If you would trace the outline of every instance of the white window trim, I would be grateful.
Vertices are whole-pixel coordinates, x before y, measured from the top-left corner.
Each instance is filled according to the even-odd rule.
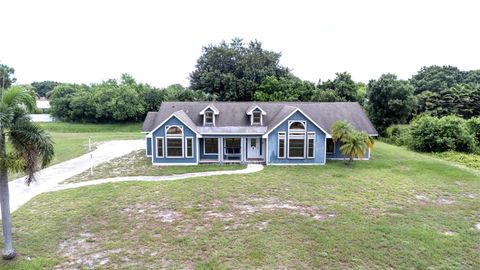
[[[253,111],[250,117],[251,126],[252,125],[261,125],[259,126],[263,125],[263,116],[261,111]],[[260,121],[259,123],[255,123],[254,120],[254,115],[255,113],[259,113],[260,115]]]
[[[164,148],[165,154],[164,154],[166,158],[183,158],[184,156],[184,149],[185,151],[184,142],[184,133],[183,126],[175,125],[167,125],[169,126],[165,126],[165,141]],[[168,153],[168,140],[171,139],[181,139],[182,147],[180,156],[169,156]],[[167,133],[169,128],[171,128],[172,127],[177,127],[182,131],[181,135],[173,134],[169,134]]]
[[[184,154],[185,158],[193,158],[194,156],[194,142],[193,137],[185,137],[185,145],[184,143],[185,147],[185,152]],[[191,149],[192,147],[191,155],[188,155],[188,145],[187,141],[190,140],[191,140]]]
[[[305,159],[306,153],[306,141],[305,136],[300,136],[297,135],[293,136],[289,136],[288,139],[287,157],[289,159]],[[289,149],[290,145],[290,140],[294,140],[296,139],[303,139],[304,144],[303,151],[303,156],[301,157],[292,157],[291,158]]]
[[[164,141],[164,137],[156,137],[155,152],[155,157],[158,158],[163,158],[165,154],[165,148]],[[161,140],[162,148],[162,154],[160,157],[158,154],[158,143],[159,145],[158,141]]]
[[[328,154],[332,154],[332,155],[334,154],[336,149],[336,145],[335,141],[333,141],[334,140],[330,138],[326,138],[325,149],[325,153]],[[328,139],[331,139],[332,140],[333,144],[333,152],[327,152],[327,149]]]
[[[314,132],[308,132],[307,135],[307,159],[315,159],[316,155],[316,133]],[[309,142],[312,138],[313,140],[313,156],[309,156]]]
[[[241,155],[243,150],[242,145],[242,137],[226,137],[228,138],[223,138],[223,144],[221,148],[223,149],[223,155],[227,155],[226,150],[226,140],[229,139],[239,139],[241,140],[240,147],[240,153]]]
[[[215,126],[215,113],[216,112],[212,111],[207,110],[207,112],[206,110],[203,116],[203,124],[204,126],[208,125],[212,125]],[[208,111],[209,112],[213,113],[212,114],[212,121],[211,123],[207,123],[206,120]]]
[[[220,149],[221,148],[219,144],[220,140],[219,138],[204,138],[203,145],[203,155],[207,156],[208,155],[219,155]],[[204,152],[206,151],[206,145],[205,140],[208,139],[216,139],[217,141],[217,153],[208,153]]]
[[[284,132],[278,132],[277,141],[277,159],[285,159],[286,157],[286,150],[287,146],[286,133]],[[284,141],[283,157],[280,157],[280,140],[283,139]]]
[[[287,158],[290,159],[304,159],[306,158],[307,146],[307,141],[306,137],[307,133],[307,125],[306,121],[300,120],[289,120],[288,123],[288,135]],[[303,150],[303,157],[290,157],[290,140],[293,139],[303,139],[304,145]],[[295,129],[290,129],[291,124],[296,123],[294,122],[299,122],[303,124],[304,128],[302,131],[303,135],[293,135],[290,133],[295,133]]]

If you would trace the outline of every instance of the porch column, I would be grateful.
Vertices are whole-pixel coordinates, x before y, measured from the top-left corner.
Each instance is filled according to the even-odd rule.
[[[241,155],[241,162],[243,163],[245,160],[245,154],[246,148],[245,137],[242,137],[241,140],[241,151],[240,149]]]
[[[224,145],[223,141],[223,137],[221,137],[218,139],[219,145],[218,149],[219,153],[218,154],[220,163],[223,163],[224,159],[223,154],[223,145]]]

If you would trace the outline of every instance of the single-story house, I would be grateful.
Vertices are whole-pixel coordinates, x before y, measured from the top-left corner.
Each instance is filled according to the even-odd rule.
[[[354,102],[163,102],[158,112],[148,112],[142,130],[146,135],[146,155],[151,158],[153,165],[190,165],[202,163],[264,163],[268,165],[304,165],[325,164],[328,159],[343,159],[339,145],[331,139],[331,127],[337,120],[346,120],[352,124],[355,129],[366,132],[371,136],[377,136],[378,133],[358,103]],[[370,149],[363,158],[368,160],[370,156]]]

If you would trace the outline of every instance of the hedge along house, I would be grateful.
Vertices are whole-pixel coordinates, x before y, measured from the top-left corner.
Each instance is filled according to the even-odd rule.
[[[158,112],[148,112],[142,130],[146,135],[146,156],[151,157],[153,165],[189,165],[203,163],[265,163],[269,165],[302,165],[325,164],[327,159],[343,159],[339,144],[332,141],[330,128],[337,120],[347,120],[358,130],[367,132],[371,136],[379,135],[357,102],[163,102]],[[370,149],[363,158],[368,160],[370,156]]]

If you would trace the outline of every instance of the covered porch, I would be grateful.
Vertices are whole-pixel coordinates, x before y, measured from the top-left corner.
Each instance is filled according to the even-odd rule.
[[[266,139],[264,139],[260,136],[204,136],[203,138],[199,138],[200,154],[199,163],[263,163],[265,162],[265,153]]]

